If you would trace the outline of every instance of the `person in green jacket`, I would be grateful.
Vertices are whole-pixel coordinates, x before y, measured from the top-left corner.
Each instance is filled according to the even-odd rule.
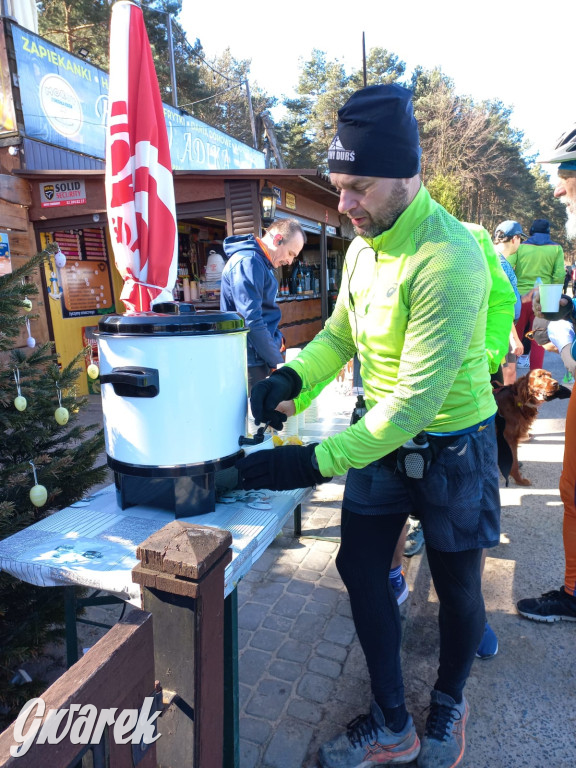
[[[518,284],[518,289],[521,295],[526,294],[533,288],[538,277],[545,284],[555,283],[563,284],[565,274],[564,255],[562,247],[550,238],[550,225],[548,219],[535,219],[530,229],[530,237],[521,244],[516,252],[506,257],[508,261],[515,271]],[[516,329],[520,338],[524,337],[525,329],[532,330],[534,315],[531,303],[523,303],[520,316],[516,322]],[[545,349],[536,342],[532,341],[530,345],[529,362],[530,370],[542,368]]]
[[[494,415],[496,411],[486,355],[486,322],[491,281],[488,263],[470,232],[433,200],[421,182],[419,136],[409,91],[396,84],[371,86],[355,92],[338,113],[338,132],[327,153],[332,182],[340,194],[339,211],[349,217],[357,235],[348,248],[335,310],[323,329],[294,360],[254,387],[250,401],[255,420],[280,428],[286,417],[275,406],[317,386],[335,373],[357,353],[368,411],[357,423],[318,444],[282,447],[252,454],[236,463],[241,487],[280,490],[310,486],[347,472],[337,567],[350,596],[353,619],[367,661],[373,696],[369,713],[354,720],[344,732],[322,746],[317,759],[324,768],[418,761],[419,768],[449,768],[459,763],[463,755],[465,726],[469,710],[463,691],[486,623],[480,571],[482,549],[498,545],[500,504]],[[410,512],[422,520],[431,573],[439,600],[440,662],[422,742],[407,711],[400,657],[400,615],[388,575],[395,545]]]

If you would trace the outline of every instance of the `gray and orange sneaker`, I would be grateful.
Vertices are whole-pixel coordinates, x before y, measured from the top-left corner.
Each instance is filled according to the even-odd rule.
[[[452,768],[460,763],[463,757],[465,749],[465,725],[470,711],[465,697],[459,705],[448,695],[436,690],[432,690],[430,710],[427,720],[417,764],[419,768]]]
[[[377,765],[400,764],[411,763],[418,755],[421,746],[410,714],[402,731],[395,733],[386,727],[383,713],[374,700],[369,713],[356,718],[348,724],[346,732],[341,734],[321,747],[318,754],[318,759],[322,768],[370,768]]]

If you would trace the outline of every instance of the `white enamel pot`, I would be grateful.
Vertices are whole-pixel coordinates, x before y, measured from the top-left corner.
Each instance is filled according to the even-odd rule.
[[[179,469],[207,463],[219,464],[223,459],[239,454],[238,436],[245,432],[247,407],[246,329],[242,318],[233,312],[195,311],[192,305],[168,303],[156,306],[154,312],[109,315],[99,322],[98,338],[104,427],[108,463],[116,470],[133,472],[139,467],[165,468],[167,474],[178,474]]]

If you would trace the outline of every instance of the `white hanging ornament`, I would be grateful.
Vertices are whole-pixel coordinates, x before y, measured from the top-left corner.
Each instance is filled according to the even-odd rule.
[[[14,405],[18,411],[22,412],[26,409],[27,405],[27,401],[25,397],[21,395],[20,379],[20,375],[19,370],[17,367],[14,371],[14,377],[16,382],[17,392],[17,396],[14,400]]]
[[[42,485],[38,484],[36,473],[36,469],[34,463],[30,461],[32,468],[34,476],[34,480],[35,484],[30,491],[29,494],[30,501],[37,507],[43,506],[46,502],[48,493],[46,488]]]
[[[26,342],[28,347],[33,348],[37,345],[35,340],[31,335],[30,326],[30,322],[28,318],[26,320],[26,325],[28,333],[28,336]]]
[[[65,266],[66,262],[66,257],[64,253],[59,249],[57,253],[55,254],[54,259],[57,268],[62,268]]]
[[[68,423],[69,417],[69,412],[66,408],[62,406],[61,397],[61,392],[60,387],[56,383],[59,406],[55,411],[54,414],[55,419],[58,424],[63,426]]]

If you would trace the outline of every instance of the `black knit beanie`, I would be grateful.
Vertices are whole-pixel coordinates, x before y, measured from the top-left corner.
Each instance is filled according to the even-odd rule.
[[[418,125],[414,116],[410,90],[396,84],[368,86],[355,92],[338,112],[338,131],[328,150],[328,163],[330,172],[361,176],[392,178],[410,178],[419,173],[421,150],[419,143]]]
[[[546,219],[535,219],[532,224],[530,228],[530,235],[537,234],[535,233],[550,234],[550,222]]]

